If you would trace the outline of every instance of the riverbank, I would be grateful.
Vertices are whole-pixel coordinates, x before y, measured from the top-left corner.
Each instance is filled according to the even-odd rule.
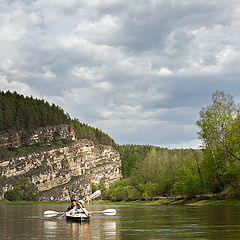
[[[158,200],[148,201],[135,200],[137,201],[129,201],[113,202],[104,200],[94,201],[94,204],[98,204],[115,205],[185,205],[194,206],[213,205],[240,205],[240,199],[236,199],[218,200],[199,200],[201,201],[196,200],[182,199],[182,200],[162,199]]]
[[[44,203],[49,204],[53,203],[51,204],[62,203],[68,203],[68,205],[70,201],[56,202],[51,202],[35,201],[12,201],[4,200],[0,200],[0,204],[29,204]]]
[[[95,200],[91,203],[93,204],[97,204],[114,205],[185,205],[194,206],[215,205],[240,205],[240,199],[235,199],[215,200],[203,200],[187,199],[183,199],[177,200],[164,198],[162,199],[161,199],[149,201],[135,200],[137,201],[125,201],[113,202],[106,200]],[[29,204],[44,203],[51,204],[65,203],[69,203],[69,201],[57,202],[50,202],[30,201],[16,201],[0,200],[0,204]]]

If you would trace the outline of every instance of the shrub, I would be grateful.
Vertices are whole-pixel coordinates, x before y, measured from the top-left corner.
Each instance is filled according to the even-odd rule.
[[[109,195],[110,200],[115,201],[127,201],[136,200],[140,198],[140,195],[138,191],[132,186],[118,186],[111,191]]]
[[[189,168],[181,168],[179,171],[178,178],[176,182],[173,187],[173,192],[179,194],[181,194],[188,197],[195,197],[200,191],[201,187],[200,180],[198,175],[193,173],[193,171]]]
[[[138,188],[141,193],[141,198],[148,200],[151,200],[158,195],[158,189],[159,187],[157,183],[148,182],[145,184],[140,184],[139,183]]]
[[[8,200],[13,201],[26,200],[24,201],[37,200],[38,198],[38,193],[39,193],[35,185],[25,177],[24,177],[17,180],[12,180],[13,188],[12,190],[8,190],[4,195],[4,198]]]

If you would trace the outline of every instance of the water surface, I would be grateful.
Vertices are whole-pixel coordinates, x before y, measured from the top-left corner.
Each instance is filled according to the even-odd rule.
[[[160,239],[164,240],[175,239],[198,239],[200,240],[211,239],[215,240],[224,239],[228,240],[233,239],[240,239],[240,206],[204,206],[200,207],[180,206],[150,206],[128,205],[88,205],[89,210],[102,210],[110,208],[114,208],[118,211],[116,216],[107,216],[100,214],[93,215],[90,221],[81,224],[77,222],[70,222],[64,219],[58,219],[58,217],[47,218],[43,217],[43,211],[48,210],[62,211],[67,208],[67,204],[58,204],[39,203],[35,204],[0,204],[0,239],[8,240],[15,239],[30,239],[34,240],[43,239],[79,239],[88,240],[92,239],[127,240],[135,239],[148,240]]]

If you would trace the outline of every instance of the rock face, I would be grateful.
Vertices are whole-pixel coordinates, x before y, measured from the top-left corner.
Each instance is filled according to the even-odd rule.
[[[65,147],[61,147],[46,151],[32,153],[24,156],[6,159],[0,162],[0,199],[4,199],[4,193],[9,189],[11,189],[11,182],[14,178],[21,177],[27,177],[37,186],[38,190],[42,192],[41,196],[41,200],[54,200],[58,201],[69,200],[73,197],[77,198],[90,195],[91,191],[91,187],[93,183],[99,183],[100,179],[104,179],[105,185],[108,188],[112,183],[121,178],[121,174],[120,170],[121,166],[120,154],[111,146],[96,144],[91,141],[84,139],[73,142]],[[59,136],[56,130],[54,134]],[[70,136],[75,136],[71,132]]]
[[[12,131],[1,134],[0,135],[0,147],[15,148],[17,148],[22,145],[30,145],[55,141],[64,140],[74,140],[76,139],[74,131],[72,127],[66,124],[62,124],[60,125],[35,129],[36,130],[26,131],[25,130],[19,131]]]

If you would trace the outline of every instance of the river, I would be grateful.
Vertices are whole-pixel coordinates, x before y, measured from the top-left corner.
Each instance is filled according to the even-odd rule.
[[[68,205],[61,203],[57,204],[51,203],[37,203],[35,204],[0,204],[0,239],[7,240],[15,240],[30,239],[34,240],[43,239],[62,239],[66,240],[70,239],[95,240],[101,239],[118,240],[151,240],[160,239],[164,240],[175,239],[197,239],[201,240],[210,239],[218,240],[223,239],[229,240],[234,239],[240,239],[240,206],[203,206],[199,207],[183,206],[151,206],[129,205],[98,205],[96,204],[87,206],[89,210],[102,210],[110,208],[114,208],[118,211],[116,216],[106,216],[102,214],[94,214],[89,222],[85,222],[81,224],[77,222],[70,222],[64,219],[58,219],[57,217],[47,218],[43,217],[43,211],[48,210],[63,211]]]

